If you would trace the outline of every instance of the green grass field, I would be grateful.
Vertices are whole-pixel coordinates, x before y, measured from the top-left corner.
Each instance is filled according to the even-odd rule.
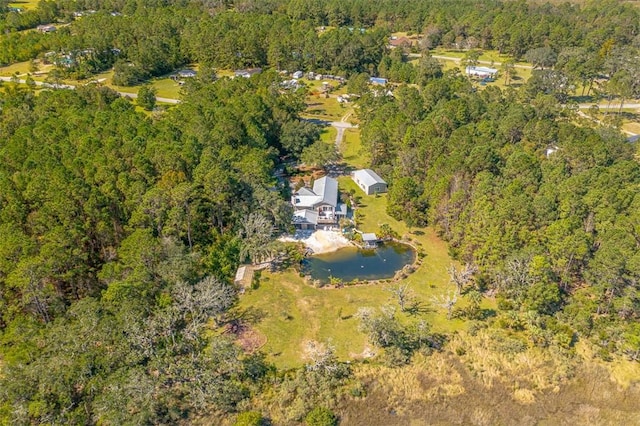
[[[29,72],[30,68],[30,61],[25,61],[27,62],[22,62],[3,67],[0,67],[0,76],[12,76],[17,73],[19,75],[25,74]]]
[[[343,360],[360,359],[367,346],[366,336],[358,330],[359,321],[355,316],[359,308],[366,307],[378,308],[387,305],[398,306],[388,289],[393,284],[384,282],[359,286],[349,286],[337,289],[318,289],[305,282],[295,271],[289,270],[284,272],[264,274],[257,290],[252,290],[240,297],[240,309],[252,312],[254,317],[259,318],[253,327],[268,339],[262,350],[273,363],[284,369],[300,366],[305,362],[304,349],[307,342],[312,340],[331,343],[335,347],[338,357]],[[423,319],[430,323],[434,331],[448,332],[464,328],[464,321],[457,319],[447,321],[445,312],[431,303],[431,299],[445,294],[452,289],[446,269],[451,264],[446,245],[429,229],[424,229],[417,235],[411,235],[412,241],[425,255],[419,268],[405,280],[409,285],[422,311],[414,315],[398,312],[400,320],[408,323]],[[373,216],[384,209],[384,198],[380,197],[377,203],[369,203],[366,209],[373,224]],[[381,221],[391,222],[390,218],[380,217]]]
[[[319,138],[325,142],[333,144],[335,141],[337,133],[337,131],[334,127],[328,126],[330,127],[324,127]]]
[[[368,164],[368,160],[366,154],[362,150],[360,138],[360,131],[357,129],[347,129],[344,134],[344,138],[341,144],[341,153],[344,162],[356,168],[365,168]]]
[[[21,1],[13,1],[8,4],[8,6],[13,7],[20,8],[26,10],[33,10],[37,8],[39,1],[40,0],[23,0]]]

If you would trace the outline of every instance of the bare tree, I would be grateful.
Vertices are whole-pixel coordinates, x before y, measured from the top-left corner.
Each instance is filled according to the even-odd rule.
[[[396,297],[402,312],[405,312],[408,304],[413,301],[414,297],[413,291],[409,287],[409,283],[399,284],[393,287],[386,289],[391,292],[393,296]]]
[[[447,270],[449,274],[450,278],[450,282],[456,285],[457,293],[460,294],[466,285],[470,283],[473,279],[473,275],[478,271],[477,266],[469,263],[466,263],[464,267],[458,270],[452,263]]]
[[[195,285],[191,285],[183,282],[177,283],[173,289],[174,307],[181,317],[193,328],[193,332],[197,331],[207,322],[208,318],[212,317],[218,322],[222,314],[232,307],[236,300],[236,290],[231,286],[212,277],[206,277]]]
[[[338,360],[335,354],[335,347],[329,343],[323,343],[315,341],[308,341],[305,347],[305,353],[311,362],[306,366],[307,370],[330,374],[335,373],[339,368]]]
[[[453,307],[455,306],[458,297],[458,293],[454,291],[450,293],[439,297],[434,297],[432,300],[435,305],[442,308],[447,310],[447,319],[450,320],[452,316]]]

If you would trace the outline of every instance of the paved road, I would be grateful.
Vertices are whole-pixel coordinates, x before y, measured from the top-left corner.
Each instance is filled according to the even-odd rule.
[[[461,62],[462,58],[448,56],[438,55],[432,55],[433,58],[457,62]],[[496,66],[499,67],[503,63],[494,61],[479,60],[478,62],[479,64]],[[533,69],[533,66],[530,65],[514,64],[514,68],[527,69]],[[422,54],[416,53],[410,53],[408,56],[417,58],[422,57]]]
[[[617,109],[621,108],[619,103],[604,104],[586,103],[582,103],[577,105],[579,109],[589,109],[592,105],[597,105],[599,109]],[[622,107],[624,109],[640,109],[640,103],[632,103],[624,103]]]
[[[41,87],[57,89],[65,89],[74,90],[77,86],[65,84],[55,84],[39,81],[34,80],[35,85]],[[162,97],[156,97],[156,101],[173,104],[177,104],[181,102],[179,99],[166,98]],[[127,97],[134,99],[138,97],[136,93],[123,92],[117,91],[120,96]],[[0,77],[0,81],[10,82],[16,80],[12,77]],[[20,79],[16,81],[21,84],[26,84],[26,79]]]

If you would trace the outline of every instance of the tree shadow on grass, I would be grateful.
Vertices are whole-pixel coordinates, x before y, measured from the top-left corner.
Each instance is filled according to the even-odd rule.
[[[413,316],[435,312],[435,310],[427,305],[419,301],[415,301],[409,305],[405,310],[405,312],[412,316]]]
[[[234,309],[231,313],[231,317],[233,321],[240,321],[238,322],[254,325],[260,322],[267,316],[267,312],[262,309],[251,306],[246,308],[238,308]]]

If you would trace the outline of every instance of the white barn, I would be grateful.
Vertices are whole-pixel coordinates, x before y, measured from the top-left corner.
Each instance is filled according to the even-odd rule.
[[[380,176],[370,169],[359,169],[361,170],[354,171],[351,176],[353,181],[357,184],[359,188],[363,190],[367,195],[371,195],[379,193],[387,192],[387,184]]]

